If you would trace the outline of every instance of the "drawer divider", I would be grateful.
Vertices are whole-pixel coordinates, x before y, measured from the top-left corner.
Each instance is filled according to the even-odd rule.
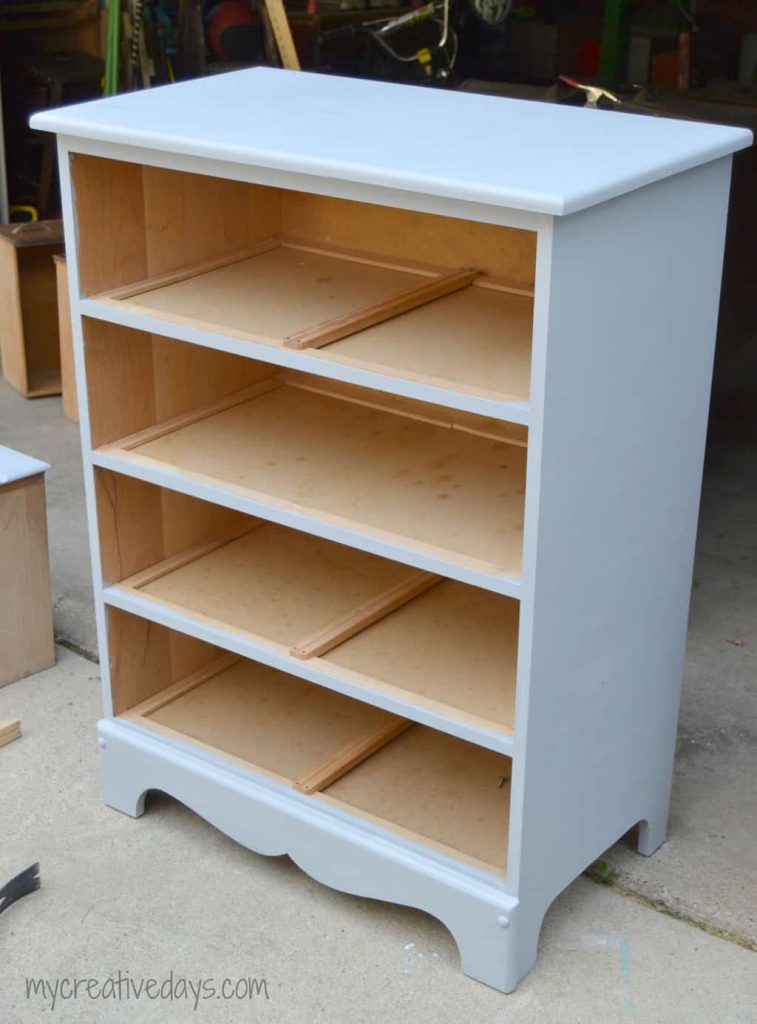
[[[409,311],[427,303],[469,286],[478,275],[478,271],[474,269],[460,269],[439,276],[367,308],[358,309],[316,325],[294,333],[284,339],[284,347],[299,350],[310,348],[319,348]]]
[[[368,601],[357,606],[344,615],[337,618],[327,625],[303,638],[291,647],[289,652],[290,656],[303,660],[321,656],[363,630],[406,604],[441,581],[441,576],[425,572],[417,572]]]
[[[369,730],[362,736],[344,745],[322,762],[310,769],[294,781],[294,788],[305,794],[316,793],[326,788],[394,739],[415,723],[398,716],[391,716],[389,721],[383,723],[380,727]]]

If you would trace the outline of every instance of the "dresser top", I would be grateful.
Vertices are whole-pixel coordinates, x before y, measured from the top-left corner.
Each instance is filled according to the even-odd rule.
[[[255,68],[36,113],[31,126],[67,136],[310,175],[554,215],[569,214],[749,146],[753,138],[749,130],[691,122],[267,68]]]
[[[0,486],[14,482],[45,472],[50,468],[49,464],[33,457],[4,446],[0,444]]]

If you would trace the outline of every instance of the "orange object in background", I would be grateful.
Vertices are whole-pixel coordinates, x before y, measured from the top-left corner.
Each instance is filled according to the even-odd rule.
[[[652,57],[651,64],[651,80],[653,84],[658,85],[677,87],[678,84],[679,72],[679,56],[678,51],[664,51]]]

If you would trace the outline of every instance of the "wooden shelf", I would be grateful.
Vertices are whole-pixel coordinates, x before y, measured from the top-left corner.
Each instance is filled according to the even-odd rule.
[[[489,289],[474,282],[472,286],[334,343],[318,352],[323,358],[370,370],[500,401],[513,400],[528,402],[530,394],[531,343],[533,312],[533,300],[527,296]]]
[[[268,345],[306,350],[309,356],[495,400],[528,402],[533,304],[531,289],[508,285],[492,277],[335,247],[273,239],[232,255],[203,262],[94,296],[88,307],[98,306],[100,314],[117,309],[155,320],[150,329],[160,332],[168,323],[189,326],[224,336]]]
[[[262,524],[225,542],[222,538],[185,550],[107,589],[106,598],[138,596],[155,608],[176,611],[194,622],[225,632],[271,651],[289,656],[304,638],[348,617],[375,598],[419,576],[418,572],[376,556],[272,524]],[[389,697],[472,727],[512,736],[513,728],[518,619],[517,601],[446,579],[415,595],[377,621],[359,624],[355,635],[307,661],[293,660],[292,671],[299,674],[301,664],[318,667],[337,689],[341,680],[359,688],[370,702]],[[402,712],[413,718],[413,708]]]
[[[120,716],[159,732],[210,750],[292,786],[311,775],[321,764],[361,746],[367,750],[366,737],[390,735],[394,716],[254,662],[221,659],[145,700]],[[345,808],[401,835],[488,870],[504,874],[506,864],[510,761],[505,757],[415,724],[388,741],[309,799]]]
[[[418,597],[401,609],[345,642],[321,658],[330,670],[371,687],[400,688],[412,694],[414,703],[440,711],[453,718],[458,718],[511,735],[514,730],[515,689],[518,634],[518,602],[453,581],[447,580]]]
[[[100,448],[114,462],[167,470],[277,509],[294,511],[420,552],[476,572],[517,581],[521,571],[523,511],[525,484],[525,448],[465,426],[427,421],[398,408],[391,411],[356,401],[352,395],[325,394],[298,385],[270,380],[244,392]]]
[[[436,847],[504,875],[507,860],[510,799],[510,759],[427,728],[416,725],[333,784],[318,798],[343,806],[410,837],[416,836]]]

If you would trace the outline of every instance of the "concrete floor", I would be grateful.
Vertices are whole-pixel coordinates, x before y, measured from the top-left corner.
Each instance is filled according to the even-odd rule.
[[[598,871],[606,885],[582,877],[553,905],[545,925],[538,968],[511,997],[502,996],[460,975],[454,944],[440,924],[418,912],[340,895],[314,883],[285,859],[263,859],[243,849],[167,798],[154,798],[145,817],[134,822],[100,804],[93,733],[99,698],[95,645],[77,429],[62,417],[58,398],[26,402],[0,384],[0,442],[50,461],[48,508],[57,637],[63,642],[56,668],[0,690],[0,719],[22,717],[25,737],[0,751],[0,880],[39,859],[44,887],[0,917],[0,1021],[24,1024],[50,1011],[51,995],[25,997],[25,977],[144,977],[265,979],[269,999],[200,1001],[196,1019],[217,1022],[259,1019],[284,1022],[381,1020],[514,1022],[680,1024],[757,1024],[757,725],[757,448],[731,443],[711,447],[707,460],[669,841],[652,859],[640,858],[625,841],[608,851]],[[81,994],[78,1000],[57,1001],[48,1019],[93,1022],[194,1019],[192,1001],[92,1000]]]

